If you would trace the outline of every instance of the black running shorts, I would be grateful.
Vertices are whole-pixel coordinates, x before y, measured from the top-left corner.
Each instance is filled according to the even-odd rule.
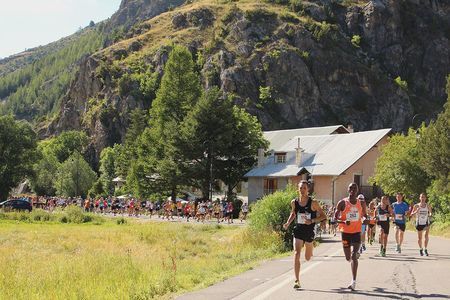
[[[301,230],[300,228],[296,227],[294,227],[293,234],[294,238],[302,240],[309,243],[313,242],[315,235],[313,230]]]
[[[378,225],[382,228],[384,233],[388,235],[389,233],[390,226],[389,221],[378,221]]]
[[[360,244],[361,242],[361,234],[360,232],[356,233],[348,233],[342,232],[341,235],[343,246],[343,247],[347,248],[355,244]]]
[[[404,223],[399,223],[395,222],[394,224],[403,232],[405,232],[406,226],[406,224]]]

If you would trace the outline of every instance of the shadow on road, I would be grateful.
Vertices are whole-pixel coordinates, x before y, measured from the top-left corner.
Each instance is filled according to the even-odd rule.
[[[396,257],[391,257],[371,256],[373,257],[368,257],[368,259],[377,260],[397,261],[404,262],[416,262],[423,261],[414,257],[402,257],[404,258]]]
[[[305,289],[304,291],[324,293],[332,294],[336,294],[359,295],[369,297],[395,299],[405,299],[405,297],[414,298],[419,299],[424,297],[429,298],[450,299],[450,295],[438,294],[421,294],[405,293],[388,291],[382,288],[376,288],[372,291],[365,291],[361,290],[351,291],[347,288],[341,288],[339,289],[323,290]],[[299,290],[300,292],[303,290]]]

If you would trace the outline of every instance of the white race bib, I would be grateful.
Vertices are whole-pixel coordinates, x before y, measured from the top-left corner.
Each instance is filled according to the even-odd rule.
[[[380,215],[382,214],[378,215],[379,222],[380,221],[387,221],[387,215],[386,214]]]
[[[300,224],[306,224],[306,220],[311,220],[311,214],[309,213],[298,213],[297,216],[297,223]]]
[[[395,220],[401,220],[399,221],[403,220],[403,214],[395,214]]]
[[[358,221],[360,220],[359,213],[360,212],[357,212],[351,211],[347,213],[346,220],[349,221]]]
[[[418,225],[427,225],[428,217],[428,212],[419,212],[418,219]]]

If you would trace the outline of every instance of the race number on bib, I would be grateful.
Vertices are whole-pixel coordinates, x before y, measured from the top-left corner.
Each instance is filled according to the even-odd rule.
[[[309,213],[298,213],[297,216],[297,223],[300,224],[306,224],[306,220],[310,220],[311,218],[311,214]]]
[[[379,221],[387,221],[387,215],[385,214],[381,215],[381,213],[378,217]]]
[[[425,213],[419,213],[418,220],[418,224],[421,225],[427,225],[428,218],[428,214],[427,212]]]
[[[403,214],[395,214],[395,220],[401,220],[399,221],[403,220]]]
[[[349,212],[348,211],[346,220],[349,221],[358,221],[359,219],[359,212]]]

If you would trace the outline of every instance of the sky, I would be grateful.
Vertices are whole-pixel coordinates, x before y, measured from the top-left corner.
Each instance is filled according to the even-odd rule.
[[[74,33],[81,27],[86,27],[92,19],[96,23],[110,17],[119,8],[121,0],[0,0],[0,58],[4,58],[11,55],[24,51],[25,49],[47,44]]]

